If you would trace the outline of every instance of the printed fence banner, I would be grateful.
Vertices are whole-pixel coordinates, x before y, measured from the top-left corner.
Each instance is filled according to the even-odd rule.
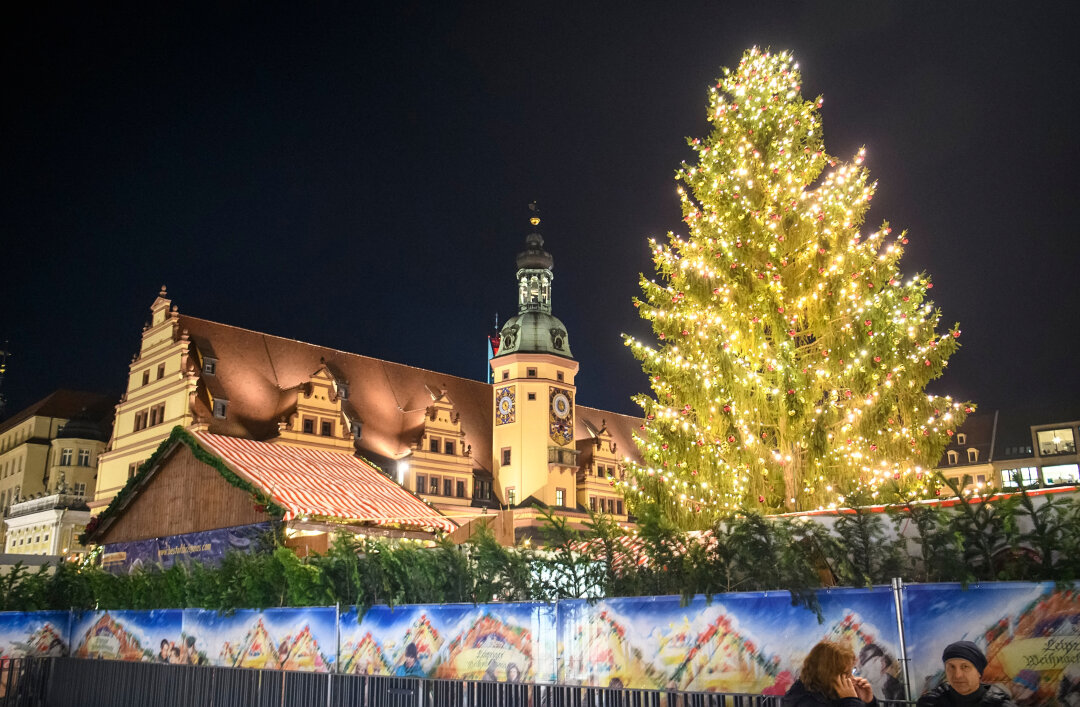
[[[341,647],[341,671],[348,673],[517,682],[554,682],[557,673],[555,637],[555,606],[541,603],[414,605],[391,608],[383,606],[371,608],[358,623],[355,607],[340,617]]]
[[[944,678],[942,652],[949,643],[960,640],[972,640],[986,653],[988,664],[983,674],[984,682],[997,683],[1011,692],[1018,705],[1080,705],[1080,585],[1064,586],[1047,583],[1000,582],[963,588],[958,584],[915,585],[903,587],[903,601],[906,639],[910,656],[913,693],[917,695],[938,685]]]
[[[258,547],[261,540],[273,530],[268,522],[120,543],[105,544],[101,561],[103,568],[115,574],[129,573],[145,566],[156,566],[167,569],[177,562],[185,563],[194,560],[206,565],[217,565],[229,551],[250,552]]]
[[[42,612],[0,612],[0,659],[43,656],[56,657],[68,655],[71,614],[66,611],[44,611]]]
[[[313,672],[328,672],[333,670],[337,653],[337,610],[333,607],[311,607],[256,610],[238,610],[230,615],[222,615],[215,611],[201,610],[183,610],[183,629],[185,640],[201,648],[199,661],[217,666],[293,670]]]
[[[583,600],[559,601],[558,619],[561,683],[653,689],[669,689],[782,695],[793,684],[805,655],[814,644],[826,638],[850,644],[880,698],[902,697],[897,657],[899,639],[893,595],[889,588],[828,590],[817,593],[825,622],[819,624],[813,611],[792,604],[788,592],[714,594],[711,603],[699,596],[683,607],[678,596],[610,599],[593,603]]]
[[[168,662],[182,663],[187,655],[182,646],[182,610],[152,610],[148,611],[92,611],[73,614],[71,625],[71,653],[74,657],[131,661],[157,661],[168,655]]]

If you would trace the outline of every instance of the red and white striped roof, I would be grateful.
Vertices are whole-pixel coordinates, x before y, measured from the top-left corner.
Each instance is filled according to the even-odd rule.
[[[261,442],[194,431],[193,435],[201,445],[224,460],[230,469],[264,491],[279,505],[286,509],[285,521],[306,516],[333,517],[368,523],[450,531],[457,529],[457,524],[429,506],[360,458],[349,454]]]

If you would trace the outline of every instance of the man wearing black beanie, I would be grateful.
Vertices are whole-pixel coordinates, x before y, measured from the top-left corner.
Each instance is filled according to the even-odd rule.
[[[1017,707],[1008,692],[996,685],[982,684],[981,676],[987,665],[985,654],[972,641],[959,641],[946,646],[942,656],[945,668],[946,683],[923,695],[917,702],[917,707]]]

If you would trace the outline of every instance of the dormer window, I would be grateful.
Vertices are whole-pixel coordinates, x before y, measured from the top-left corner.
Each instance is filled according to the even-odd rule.
[[[962,433],[957,433],[957,444],[961,446],[966,445],[966,434]]]
[[[338,398],[343,400],[347,400],[349,396],[349,389],[347,384],[341,383],[336,383],[337,394]]]
[[[958,453],[954,450],[949,450],[947,454],[948,460],[949,465],[956,465],[958,462]]]
[[[203,363],[203,373],[207,375],[215,375],[216,371],[216,366],[217,360],[213,358],[204,358]]]
[[[978,461],[978,450],[973,448],[967,450],[967,454],[969,463],[974,463]]]
[[[226,418],[227,415],[228,401],[223,399],[215,399],[213,405],[213,414],[215,418],[222,419]]]

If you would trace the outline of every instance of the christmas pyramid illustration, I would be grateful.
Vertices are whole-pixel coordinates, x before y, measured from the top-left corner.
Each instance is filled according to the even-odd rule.
[[[426,673],[431,670],[433,660],[444,642],[438,631],[432,626],[426,614],[422,614],[420,618],[409,628],[404,637],[395,664],[400,663],[404,657],[406,647],[410,644],[415,644],[417,652],[417,660]]]
[[[12,644],[15,649],[11,656],[44,656],[50,654],[50,648],[57,640],[62,648],[60,653],[66,653],[67,645],[65,640],[51,624],[45,623],[42,627],[35,631],[26,642],[18,642]]]
[[[85,633],[75,653],[75,657],[84,658],[100,658],[131,661],[149,660],[152,656],[150,651],[143,649],[137,637],[129,632],[106,612]]]
[[[438,666],[436,677],[477,680],[484,679],[493,660],[496,666],[496,676],[505,680],[507,667],[512,664],[518,668],[520,680],[529,681],[533,676],[532,632],[528,629],[507,624],[486,612],[464,632],[458,635],[447,647],[447,659]]]
[[[298,670],[320,672],[327,672],[327,662],[310,630],[309,626],[305,625],[301,632],[292,641],[287,637],[288,651],[282,662],[282,668],[288,670]]]
[[[247,634],[241,645],[233,651],[233,647],[227,644],[223,653],[232,653],[234,656],[230,664],[236,667],[279,669],[282,664],[275,644],[264,624],[263,619],[259,618],[256,624]]]
[[[774,684],[779,673],[779,656],[764,656],[753,640],[741,635],[728,616],[722,614],[694,639],[694,645],[687,651],[685,661],[677,668],[672,677],[680,689],[704,690],[708,691],[758,693]]]
[[[379,645],[374,639],[370,631],[354,646],[351,641],[346,643],[342,656],[342,671],[346,673],[372,675],[389,675],[391,672],[389,663],[386,659]]]
[[[613,612],[606,609],[598,612],[589,612],[582,622],[573,627],[570,636],[572,648],[568,648],[567,653],[572,656],[569,661],[567,678],[581,676],[587,685],[607,686],[617,678],[625,687],[651,689],[664,686],[662,676],[644,661],[641,651],[626,640],[626,628]]]
[[[1002,683],[1006,688],[1013,680],[1034,693],[1027,701],[1031,704],[1054,704],[1065,669],[1078,661],[1074,647],[1080,640],[1080,589],[1054,588],[1017,613],[1013,621],[1003,618],[987,628],[977,642],[984,644],[988,663],[983,675],[984,682]],[[1042,661],[1031,669],[1026,669],[1024,654],[1038,654]]]

